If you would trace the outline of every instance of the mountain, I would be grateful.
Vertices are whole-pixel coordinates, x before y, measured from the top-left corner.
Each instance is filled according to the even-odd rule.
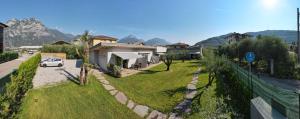
[[[127,36],[117,41],[120,43],[130,43],[128,44],[140,43],[145,42],[141,39],[138,39],[137,37],[133,35],[128,35],[130,36]]]
[[[31,46],[34,45],[41,45],[49,43],[52,43],[56,41],[63,40],[67,42],[69,42],[75,37],[71,34],[66,34],[59,31],[55,29],[53,29],[46,27],[43,23],[38,20],[34,18],[30,18],[26,19],[21,19],[23,20],[14,19],[7,21],[6,25],[10,26],[9,27],[5,29],[5,43],[6,47],[17,47],[27,45]]]
[[[171,44],[171,43],[165,40],[166,39],[156,38],[152,38],[154,39],[150,39],[145,42],[145,45],[158,46],[158,45],[163,46]]]
[[[264,30],[266,31],[251,32],[247,32],[248,34],[253,36],[254,38],[258,36],[258,35],[267,36],[273,36],[281,38],[281,39],[287,43],[289,43],[296,42],[297,38],[297,31],[287,30]],[[229,34],[227,34],[215,37],[209,38],[205,40],[199,42],[194,45],[195,46],[202,46],[200,45],[209,46],[216,46],[224,44],[226,42],[225,37],[231,34],[230,32]]]

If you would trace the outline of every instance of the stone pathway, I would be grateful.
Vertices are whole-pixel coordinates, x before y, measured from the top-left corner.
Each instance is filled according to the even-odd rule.
[[[186,114],[190,114],[192,110],[191,110],[190,106],[192,102],[192,100],[196,95],[198,92],[196,86],[196,85],[198,82],[198,76],[201,70],[201,68],[199,68],[198,71],[197,71],[194,73],[192,81],[187,85],[187,89],[185,97],[185,99],[175,107],[169,117],[169,119],[182,119],[181,115],[185,113]]]
[[[196,85],[198,82],[198,75],[200,72],[200,67],[198,71],[194,73],[193,79],[187,86],[187,91],[185,97],[185,99],[174,108],[172,113],[170,115],[166,114],[164,114],[147,106],[138,104],[127,98],[127,96],[122,92],[113,87],[107,80],[103,77],[102,72],[99,71],[94,69],[91,70],[92,74],[95,75],[104,88],[113,96],[114,96],[117,101],[122,104],[126,106],[131,110],[141,117],[143,118],[150,119],[167,119],[167,117],[169,117],[168,119],[182,119],[182,116],[181,118],[180,114],[185,113],[189,114],[191,111],[190,107],[192,100],[196,95],[197,94]]]
[[[150,119],[167,119],[167,115],[160,112],[156,110],[152,109],[147,106],[138,104],[127,98],[127,96],[122,92],[118,90],[111,85],[110,85],[109,81],[108,81],[103,77],[102,72],[98,71],[99,70],[92,69],[91,71],[93,75],[95,75],[104,88],[113,96],[114,96],[117,101],[122,104],[127,106],[127,107],[138,115],[143,118]]]

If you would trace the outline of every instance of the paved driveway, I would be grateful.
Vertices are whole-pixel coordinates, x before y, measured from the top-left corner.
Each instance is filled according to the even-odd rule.
[[[48,85],[52,85],[57,83],[69,80],[77,82],[77,78],[79,77],[80,71],[81,60],[65,60],[64,62],[64,66],[62,67],[45,67],[47,68],[42,67],[38,67],[36,74],[33,79],[33,86],[34,88],[38,88],[42,86]]]
[[[7,62],[0,64],[0,79],[11,73],[13,70],[18,69],[19,65],[23,62],[25,61],[32,56],[34,55],[32,55],[25,54],[21,56],[17,59]]]

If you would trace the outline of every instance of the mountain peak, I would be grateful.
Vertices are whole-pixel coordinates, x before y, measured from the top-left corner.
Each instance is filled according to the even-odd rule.
[[[5,42],[5,46],[10,46],[10,47],[14,46],[16,47],[24,45],[42,45],[45,43],[51,43],[55,41],[60,40],[70,41],[73,37],[68,34],[65,34],[55,29],[51,29],[46,27],[42,22],[37,19],[32,17],[33,18],[17,19],[13,18],[15,19],[8,20],[6,24],[9,26],[5,31],[5,37],[6,41]]]

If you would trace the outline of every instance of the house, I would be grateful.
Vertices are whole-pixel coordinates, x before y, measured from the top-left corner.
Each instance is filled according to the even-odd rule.
[[[202,53],[202,47],[204,46],[189,46],[188,44],[184,43],[174,43],[176,44],[167,45],[168,51],[172,52],[172,53],[180,55],[176,58],[180,59],[184,58],[187,59],[197,59],[203,56]],[[184,54],[185,54],[185,56],[181,56]]]
[[[51,44],[52,45],[69,45],[71,44],[65,41],[61,40],[59,41],[57,41]]]
[[[0,53],[4,52],[4,28],[8,27],[8,26],[0,22]]]
[[[243,34],[234,32],[235,33],[232,33],[226,37],[224,38],[227,40],[228,44],[230,44],[234,43],[239,42],[244,39],[252,37],[252,36],[246,33]]]
[[[100,36],[93,36],[90,41],[90,43],[89,41],[90,46],[94,46],[100,43],[117,43],[117,39],[115,38],[102,35],[98,35]]]
[[[182,43],[178,42],[180,43],[170,44],[172,45],[167,45],[167,48],[170,49],[185,49],[189,47],[189,45],[184,43]]]
[[[90,63],[94,64],[98,66],[103,70],[107,70],[107,68],[108,64],[112,64],[120,66],[122,68],[133,68],[137,67],[142,68],[147,67],[149,64],[154,63],[158,63],[159,59],[158,55],[166,52],[166,48],[161,47],[147,46],[137,44],[117,43],[115,42],[114,38],[103,36],[101,37],[106,39],[104,40],[100,41],[98,37],[97,39],[92,39],[91,43],[99,43],[97,44],[93,44],[90,48],[89,59]],[[92,41],[95,40],[97,41]]]

